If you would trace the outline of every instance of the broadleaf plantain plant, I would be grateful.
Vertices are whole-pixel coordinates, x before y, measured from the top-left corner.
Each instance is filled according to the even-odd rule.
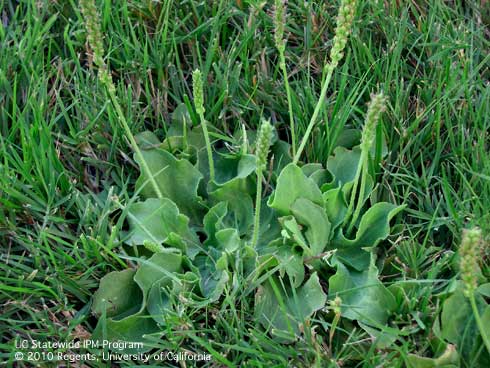
[[[153,133],[145,132],[135,137],[142,155],[160,188],[163,197],[158,199],[143,169],[135,188],[142,198],[125,207],[129,229],[125,241],[128,245],[148,249],[149,255],[138,257],[139,267],[135,270],[116,271],[104,277],[94,297],[93,310],[100,318],[93,338],[145,341],[144,335],[161,331],[183,304],[199,308],[219,302],[224,292],[231,287],[234,274],[240,274],[244,281],[244,286],[255,293],[255,318],[280,341],[293,341],[300,333],[302,324],[325,307],[327,299],[326,280],[330,299],[340,296],[343,301],[342,316],[359,322],[366,326],[378,326],[385,323],[393,308],[393,297],[378,279],[374,250],[377,244],[389,235],[389,222],[403,207],[383,202],[374,204],[373,181],[368,169],[360,168],[365,162],[358,146],[350,150],[339,146],[324,168],[319,164],[296,165],[287,153],[274,159],[289,164],[271,170],[270,181],[261,196],[263,175],[256,175],[265,169],[263,152],[245,153],[241,150],[213,149],[215,180],[210,179],[207,148],[200,126],[189,128],[184,124],[169,130],[174,133],[161,142]],[[360,208],[358,221],[353,225],[352,237],[348,237],[348,198],[356,197],[355,208]],[[366,174],[364,193],[352,194],[360,169]],[[288,144],[274,137],[270,152],[283,152],[277,148]],[[327,276],[334,267],[338,271],[332,276]],[[259,218],[260,226],[256,227],[255,215]],[[260,131],[268,130],[268,121]]]
[[[384,99],[379,95],[374,97],[369,111],[361,145],[350,149],[338,146],[324,168],[320,163],[299,165],[299,159],[322,108],[332,74],[342,57],[356,10],[356,0],[342,0],[337,21],[336,33],[319,100],[298,150],[291,158],[289,144],[272,135],[272,126],[263,121],[255,151],[249,154],[246,130],[242,141],[236,144],[237,149],[220,148],[212,143],[205,118],[201,76],[199,71],[194,71],[194,98],[201,125],[189,128],[185,106],[180,106],[175,110],[173,122],[163,143],[152,132],[143,132],[134,138],[120,107],[110,73],[103,59],[100,25],[93,0],[84,0],[80,3],[84,13],[89,41],[93,49],[95,62],[99,69],[99,80],[104,86],[135,152],[135,159],[142,172],[134,188],[139,200],[130,203],[122,210],[130,229],[123,241],[134,250],[137,268],[112,272],[103,278],[93,299],[92,310],[99,320],[92,339],[119,340],[148,343],[143,347],[126,350],[148,350],[163,331],[174,323],[185,307],[204,308],[219,302],[235,286],[233,281],[242,280],[241,290],[245,296],[254,295],[255,319],[279,341],[293,341],[301,335],[305,323],[311,323],[312,316],[326,307],[328,298],[336,308],[336,325],[341,317],[356,321],[371,335],[388,320],[394,306],[394,296],[378,279],[375,247],[390,234],[390,221],[403,207],[384,202],[376,203],[370,146]],[[268,165],[268,155],[274,155],[274,165]]]

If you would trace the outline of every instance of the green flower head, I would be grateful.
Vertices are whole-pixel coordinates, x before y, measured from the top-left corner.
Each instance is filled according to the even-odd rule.
[[[265,170],[267,163],[267,159],[272,138],[273,128],[269,121],[264,119],[259,130],[256,142],[257,169],[261,171]]]
[[[386,99],[382,92],[371,96],[371,98],[365,120],[365,124],[362,132],[361,145],[361,150],[369,151],[374,141],[376,134],[376,128],[381,115],[386,109]]]
[[[351,30],[354,17],[357,6],[357,0],[342,0],[337,17],[337,21],[333,43],[333,46],[330,53],[330,60],[331,58],[330,67],[335,68],[343,57],[343,51],[346,45]]]
[[[461,276],[464,286],[464,294],[469,297],[476,289],[478,285],[478,273],[479,271],[478,258],[480,254],[481,246],[481,230],[477,227],[472,229],[463,231],[463,239],[459,250],[460,258],[460,268]]]
[[[201,70],[197,69],[192,73],[193,84],[194,106],[195,104],[196,111],[199,115],[203,115],[205,111],[204,105],[203,86],[202,75]]]

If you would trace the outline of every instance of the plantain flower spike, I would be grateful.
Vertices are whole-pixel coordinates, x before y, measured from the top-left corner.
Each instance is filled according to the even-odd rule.
[[[203,115],[205,111],[204,105],[203,86],[202,75],[201,70],[197,69],[193,72],[192,76],[193,82],[193,90],[194,102],[196,110],[196,111],[199,115]]]
[[[347,42],[349,34],[350,34],[357,6],[357,0],[341,0],[341,4],[339,10],[337,18],[334,40],[333,41],[333,46],[330,52],[330,68],[335,69],[340,61],[343,57],[343,52]]]
[[[201,124],[203,131],[206,144],[206,147],[209,165],[210,175],[211,180],[215,179],[214,163],[213,159],[212,148],[206,121],[204,115],[205,110],[204,105],[204,100],[203,83],[201,70],[197,69],[192,73],[193,85],[193,91],[194,103],[196,111],[200,118]]]
[[[154,253],[160,253],[165,250],[163,246],[159,244],[146,240],[144,240],[143,245],[144,247]]]
[[[285,48],[284,32],[286,21],[286,0],[275,0],[273,15],[274,25],[274,34],[275,44],[277,48],[280,52],[284,52]]]
[[[100,68],[105,68],[105,63],[103,59],[104,51],[102,40],[102,34],[100,24],[100,18],[96,8],[94,0],[80,0],[81,12],[84,17],[85,25],[87,32],[87,38],[91,48],[92,48],[93,52],[94,63]]]
[[[80,0],[81,11],[84,18],[85,26],[87,33],[87,38],[90,46],[93,52],[93,57],[94,63],[98,68],[99,78],[107,87],[113,91],[115,90],[110,73],[109,72],[107,66],[104,61],[104,53],[103,40],[100,23],[100,17],[96,7],[94,0]]]
[[[365,123],[362,133],[361,142],[361,148],[364,152],[368,152],[372,146],[376,135],[376,128],[381,115],[386,109],[386,99],[382,92],[380,93],[371,95],[371,99],[366,116]]]
[[[264,119],[262,122],[258,135],[256,142],[257,169],[263,172],[266,168],[267,163],[267,159],[269,152],[269,150],[271,143],[273,128],[269,121]]]
[[[478,262],[478,258],[480,254],[481,242],[481,230],[478,228],[468,229],[463,231],[463,237],[459,252],[460,254],[460,266],[461,278],[463,282],[465,296],[470,297],[476,289],[478,285],[478,273],[479,267]]]

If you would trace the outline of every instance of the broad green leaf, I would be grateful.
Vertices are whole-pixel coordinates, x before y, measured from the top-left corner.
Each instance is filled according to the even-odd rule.
[[[256,248],[252,247],[249,245],[245,244],[242,250],[239,254],[241,263],[243,267],[243,278],[245,279],[252,274],[256,272],[259,256]]]
[[[329,185],[333,185],[333,180],[331,175],[326,169],[322,169],[315,172],[308,177],[315,182],[319,188],[323,188],[325,186]]]
[[[455,293],[446,300],[443,305],[443,310],[441,316],[441,327],[442,337],[448,341],[454,343],[460,343],[465,327],[470,327],[469,322],[473,320],[473,317],[470,304],[459,288]]]
[[[203,176],[190,162],[184,159],[178,160],[170,153],[155,145],[160,143],[155,135],[149,132],[143,132],[136,137],[144,158],[159,187],[163,197],[171,199],[178,207],[180,211],[190,217],[192,221],[198,222],[200,217],[199,213],[203,210],[200,202],[201,198],[197,194],[199,183]],[[146,173],[143,170],[136,183],[136,190],[140,192],[145,198],[156,198],[157,194],[149,181]],[[135,155],[135,159],[141,167],[138,157]]]
[[[289,143],[279,140],[273,144],[272,143],[271,150],[271,155],[273,158],[273,172],[277,175],[289,164],[292,162],[291,150],[291,146]]]
[[[321,164],[314,163],[310,163],[302,166],[301,168],[303,172],[307,177],[311,179],[316,183],[318,187],[320,187],[325,184],[330,182],[332,180],[332,176],[330,174]]]
[[[256,160],[255,156],[251,155],[233,156],[227,156],[221,155],[215,162],[215,182],[218,186],[222,186],[233,180],[241,179],[245,179],[251,174],[255,172],[256,166]]]
[[[335,147],[341,146],[349,150],[354,148],[354,146],[359,145],[361,138],[362,134],[360,130],[356,129],[343,129],[338,136],[335,143]],[[382,133],[381,152],[381,156],[384,157],[388,154],[388,149],[385,136]],[[373,144],[370,151],[371,155],[374,156],[376,152],[376,146],[377,145]]]
[[[199,240],[194,232],[190,230],[188,217],[179,213],[177,206],[170,199],[164,198],[162,199],[150,198],[142,202],[137,202],[130,205],[127,214],[127,218],[129,223],[130,235],[126,242],[133,245],[142,245],[144,241],[148,241],[158,244],[164,243],[179,248],[184,244],[186,252],[192,257],[199,251]]]
[[[396,306],[395,300],[391,292],[378,280],[378,271],[372,259],[368,269],[361,272],[349,269],[340,262],[337,263],[337,273],[329,278],[329,299],[333,300],[338,295],[342,300],[342,316],[352,320],[357,320],[367,325],[377,327],[386,323],[388,318]]]
[[[182,135],[182,128],[185,127],[189,127],[192,125],[192,121],[188,110],[186,105],[184,103],[180,103],[174,110],[172,113],[171,120],[172,125],[170,126],[173,128],[181,128],[180,132]]]
[[[146,310],[141,310],[140,312],[119,320],[107,319],[100,319],[91,337],[92,340],[97,341],[102,344],[103,340],[114,342],[120,341],[131,342],[138,342],[143,343],[143,348],[133,347],[129,347],[115,350],[119,353],[124,353],[131,354],[145,352],[150,350],[153,348],[149,345],[150,341],[146,337],[146,335],[152,334],[160,331],[160,329],[152,318],[148,317]]]
[[[410,368],[433,368],[438,367],[435,363],[434,359],[424,357],[420,357],[416,355],[412,354],[408,354],[406,361],[407,361],[407,366]]]
[[[385,202],[376,204],[363,214],[356,235],[355,239],[347,239],[344,235],[342,229],[336,233],[336,235],[332,242],[333,247],[337,249],[335,257],[345,264],[355,268],[356,270],[360,271],[368,267],[370,257],[369,252],[364,251],[363,248],[373,248],[382,240],[386,238],[390,233],[390,228],[389,224],[391,219],[398,213],[403,210],[405,206],[398,206]]]
[[[324,184],[321,188],[323,192],[325,192],[334,188],[341,186],[345,195],[350,197],[360,160],[361,156],[361,152],[359,147],[355,147],[351,150],[348,150],[343,147],[337,147],[334,151],[334,155],[329,157],[327,164],[328,171],[332,174],[333,178],[332,182]],[[363,202],[366,202],[372,192],[374,185],[374,181],[371,176],[368,174],[363,197]]]
[[[92,311],[99,316],[105,312],[107,317],[115,317],[120,319],[139,311],[142,305],[143,300],[143,296],[140,289],[133,279],[135,271],[131,269],[120,271],[115,271],[108,274],[101,279],[98,290],[95,292],[92,307]]]
[[[345,200],[343,190],[342,192],[341,186],[337,188],[328,190],[327,192],[323,193],[324,205],[328,220],[331,224],[332,230],[335,230],[344,220],[345,216],[347,212],[348,206]]]
[[[189,130],[186,135],[185,138],[189,147],[193,147],[197,152],[202,152],[200,151],[206,150],[206,145],[203,130],[201,125],[198,125]],[[208,126],[208,131],[212,132],[212,131],[216,130],[211,126]]]
[[[455,368],[459,367],[460,358],[455,346],[450,344],[447,344],[446,348],[442,355],[437,358],[420,357],[414,354],[408,354],[407,359],[407,363],[408,367],[413,368],[432,368],[430,367],[439,368]]]
[[[278,262],[280,274],[282,278],[286,272],[292,282],[292,286],[296,288],[296,287],[300,286],[304,279],[305,273],[305,269],[303,261],[303,256],[299,254],[292,248],[291,244],[284,244],[277,247],[277,250],[274,254]]]
[[[399,337],[402,334],[400,330],[390,327],[386,326],[379,326],[379,328],[375,328],[373,327],[358,321],[360,327],[364,329],[368,334],[374,338],[374,343],[377,349],[385,349],[391,346]]]
[[[219,231],[215,234],[217,242],[218,248],[228,253],[232,253],[239,249],[241,242],[240,238],[236,229],[232,228],[226,228],[228,229],[223,229]]]
[[[216,247],[217,241],[215,234],[219,231],[224,229],[228,227],[224,219],[228,212],[228,206],[227,202],[220,202],[212,207],[204,217],[203,220],[204,231],[208,237],[204,243],[206,246],[210,245]]]
[[[309,177],[313,174],[320,170],[323,170],[323,166],[321,164],[317,163],[305,163],[301,168],[301,169],[305,176]]]
[[[99,288],[94,297],[94,312],[102,314],[91,338],[95,341],[126,341],[148,343],[145,335],[160,331],[154,320],[147,315],[146,307],[146,291],[135,280],[139,270],[135,273],[132,269],[123,271],[111,273],[102,280]],[[117,310],[113,312],[109,307],[104,318],[103,309],[107,300],[111,300],[116,295],[118,299]],[[117,352],[133,353],[149,351],[152,348],[144,344],[143,348],[130,348],[119,350]],[[118,316],[114,315],[121,312]]]
[[[327,164],[327,168],[329,172],[334,176],[335,186],[343,185],[352,182],[355,178],[361,154],[359,147],[355,147],[353,150],[349,150],[343,147],[339,146],[334,151],[333,155],[328,158]]]
[[[490,283],[486,283],[481,285],[475,290],[478,292],[478,293],[488,298],[490,298]]]
[[[182,269],[183,261],[183,255],[176,253],[168,252],[166,253],[155,253],[152,257],[147,260],[142,260],[141,264],[134,277],[135,282],[137,283],[143,292],[145,297],[153,285],[155,283],[163,278],[179,282],[179,280],[175,273],[180,273],[184,270]]]
[[[490,355],[486,350],[481,339],[480,332],[476,324],[470,303],[463,293],[461,283],[459,288],[444,302],[440,320],[440,333],[442,338],[451,343],[456,345],[464,361],[472,362],[472,367],[482,368],[490,366]],[[477,307],[481,317],[484,326],[490,326],[490,305],[487,304],[482,297],[477,294],[476,297]]]
[[[331,226],[324,209],[308,199],[300,198],[295,201],[291,207],[292,214],[300,224],[306,226],[307,230],[304,232],[310,249],[310,254],[314,256],[320,254],[324,249],[328,242],[330,233],[330,228]]]
[[[193,164],[197,161],[198,151],[194,146],[190,146],[183,137],[179,136],[169,136],[162,142],[161,148],[171,153],[176,157],[180,159],[185,159]]]
[[[281,234],[285,241],[289,241],[295,249],[295,250],[299,250],[301,247],[301,253],[306,253],[309,257],[313,255],[302,233],[302,227],[297,222],[294,216],[286,216],[279,219],[280,222],[283,228]]]
[[[281,226],[278,219],[276,211],[267,205],[267,199],[262,199],[259,227],[259,236],[257,248],[265,247],[271,242],[281,237]]]
[[[307,178],[300,168],[294,164],[288,164],[283,170],[278,177],[276,190],[270,198],[268,203],[270,207],[276,210],[280,216],[285,216],[291,214],[291,205],[299,198],[303,198],[308,199],[314,203],[321,206],[323,205],[323,200],[321,191],[313,180],[309,178]]]
[[[198,268],[201,277],[200,286],[202,295],[210,301],[208,302],[214,302],[220,297],[229,278],[228,272],[219,266],[226,260],[226,255],[219,251],[213,248],[208,250],[208,254],[202,254],[197,255],[194,261],[195,266]]]
[[[175,287],[176,283],[170,279],[165,277],[152,284],[152,285],[148,292],[147,301],[147,309],[149,314],[155,321],[161,325],[165,324],[166,320],[166,315],[172,312],[172,295],[175,295],[175,292],[178,287]]]
[[[247,234],[253,224],[254,216],[254,207],[252,198],[250,195],[251,189],[247,187],[247,183],[242,181],[232,181],[210,193],[211,200],[215,202],[227,202],[229,211],[229,219],[225,221],[228,225],[236,228],[241,236]]]
[[[300,330],[299,325],[303,323],[310,318],[313,313],[324,307],[326,300],[326,296],[321,287],[317,274],[314,272],[305,284],[293,291],[289,286],[283,286],[278,278],[274,276],[268,279],[263,285],[258,288],[255,298],[255,317],[266,329],[270,329],[273,335],[293,339],[295,335],[299,335]]]
[[[186,304],[193,307],[201,302],[200,298],[195,294],[199,289],[199,283],[200,277],[191,271],[184,274],[178,274],[179,281],[169,279],[165,277],[154,283],[148,293],[147,309],[152,318],[162,326],[167,323],[169,317],[173,317],[184,299]]]
[[[361,135],[362,135],[360,130],[356,129],[342,129],[336,140],[335,145],[336,147],[341,146],[347,149],[352,149],[352,148],[360,143]]]
[[[191,127],[182,120],[178,121],[176,119],[172,119],[172,124],[169,128],[161,147],[170,152],[179,151],[183,151],[192,155],[193,159],[197,160],[198,153],[202,151],[206,147],[203,132],[201,126]],[[186,119],[182,114],[180,117]],[[186,129],[184,133],[184,125]],[[211,126],[208,130],[212,130]]]

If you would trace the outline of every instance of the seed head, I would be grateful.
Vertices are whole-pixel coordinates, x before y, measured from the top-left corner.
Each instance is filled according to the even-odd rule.
[[[371,98],[366,116],[365,123],[362,134],[361,143],[361,149],[366,152],[370,149],[374,141],[376,133],[376,129],[377,125],[382,113],[385,111],[386,107],[385,103],[386,99],[382,92],[375,95],[372,93]]]
[[[351,30],[354,17],[357,6],[357,0],[341,0],[341,4],[338,13],[335,34],[333,42],[333,46],[330,52],[330,60],[331,58],[330,67],[335,68],[343,57],[343,51],[346,45]]]
[[[464,230],[462,242],[459,250],[460,256],[460,266],[461,278],[463,282],[465,296],[470,296],[478,286],[478,270],[479,272],[478,258],[480,254],[481,246],[481,230],[478,228],[472,228],[474,229]]]
[[[154,253],[159,253],[163,251],[164,251],[164,247],[162,245],[146,240],[143,242],[143,246],[147,249]]]
[[[203,115],[205,111],[204,105],[203,88],[203,84],[201,70],[197,69],[193,72],[192,76],[193,82],[193,89],[194,103],[196,110],[196,111],[199,115]]]
[[[258,170],[262,171],[266,169],[268,155],[272,137],[273,128],[269,121],[264,119],[262,122],[258,135],[256,142],[257,169]]]
[[[277,48],[280,52],[284,52],[285,48],[284,32],[286,21],[286,6],[287,0],[275,0],[274,11],[273,9],[274,28],[275,44]]]
[[[107,69],[103,57],[104,53],[103,40],[100,23],[100,18],[96,8],[94,0],[80,0],[80,5],[82,14],[84,18],[85,25],[87,33],[87,37],[89,44],[92,49],[93,53],[93,57],[95,65],[100,69]]]
[[[112,79],[112,77],[108,69],[104,67],[105,68],[99,68],[98,75],[99,80],[107,87],[110,93],[111,94],[115,94],[116,89]]]

